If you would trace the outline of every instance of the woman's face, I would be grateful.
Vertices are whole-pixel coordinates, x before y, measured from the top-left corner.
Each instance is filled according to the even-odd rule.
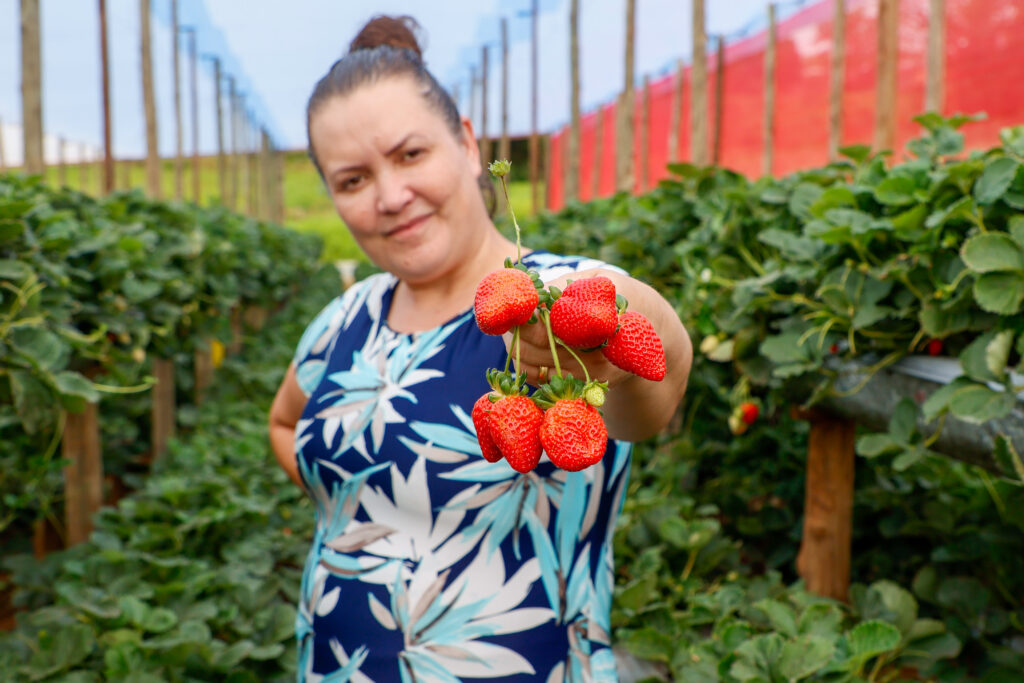
[[[484,233],[479,222],[487,219],[477,182],[481,170],[478,153],[469,122],[464,120],[458,136],[427,102],[411,77],[394,77],[361,87],[346,95],[334,97],[323,104],[310,120],[310,139],[336,210],[361,248],[375,264],[410,283],[422,283],[437,279],[465,260]]]

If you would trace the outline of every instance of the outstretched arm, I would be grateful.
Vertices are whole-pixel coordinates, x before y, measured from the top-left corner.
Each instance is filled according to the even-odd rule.
[[[296,379],[296,369],[294,363],[290,366],[273,402],[269,415],[269,429],[271,446],[277,460],[292,481],[304,489],[305,488],[299,475],[295,447],[295,428],[305,407],[307,400]]]

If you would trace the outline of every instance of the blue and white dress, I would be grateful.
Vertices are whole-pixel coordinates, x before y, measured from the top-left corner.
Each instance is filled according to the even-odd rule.
[[[357,283],[325,308],[305,331],[295,355],[298,382],[309,400],[295,431],[299,470],[316,507],[316,532],[304,571],[297,624],[299,680],[365,683],[458,683],[462,681],[612,682],[618,680],[609,641],[613,572],[612,535],[627,483],[631,444],[610,440],[604,461],[577,474],[556,469],[545,455],[534,472],[519,475],[504,462],[490,463],[482,458],[470,414],[474,401],[487,390],[485,370],[506,365],[503,339],[481,333],[470,309],[437,328],[413,334],[396,333],[385,324],[396,280],[386,272]],[[593,260],[534,252],[522,259],[546,279],[606,264]]]

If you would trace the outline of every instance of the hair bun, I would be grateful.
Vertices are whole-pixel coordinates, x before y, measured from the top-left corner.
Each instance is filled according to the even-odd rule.
[[[379,15],[372,18],[362,29],[350,44],[349,49],[350,54],[362,49],[372,49],[383,45],[412,51],[422,61],[422,51],[416,34],[420,31],[420,26],[413,17],[407,15],[394,17],[385,15]]]

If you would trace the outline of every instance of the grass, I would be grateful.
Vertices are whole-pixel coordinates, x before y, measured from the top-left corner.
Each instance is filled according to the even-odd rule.
[[[324,241],[323,260],[330,261],[345,259],[367,260],[339,218],[318,174],[304,151],[288,151],[284,158],[284,181],[285,225],[299,231],[319,234]],[[94,162],[85,164],[68,164],[62,174],[58,166],[47,167],[46,182],[55,185],[64,184],[90,195],[102,193],[102,164]],[[206,205],[222,201],[215,156],[206,156],[199,159],[200,203]],[[115,187],[145,189],[145,168],[142,160],[118,161],[115,166]],[[532,214],[531,188],[527,181],[509,183],[509,193],[516,216],[521,219]],[[165,160],[162,164],[162,190],[164,199],[176,196],[174,161]],[[185,200],[193,200],[192,162],[189,157],[183,160],[182,187]],[[247,193],[240,192],[235,208],[248,213]],[[247,171],[239,169],[240,183],[244,186]],[[544,190],[542,186],[540,192],[543,201]],[[496,191],[500,194],[500,186],[496,185]]]

